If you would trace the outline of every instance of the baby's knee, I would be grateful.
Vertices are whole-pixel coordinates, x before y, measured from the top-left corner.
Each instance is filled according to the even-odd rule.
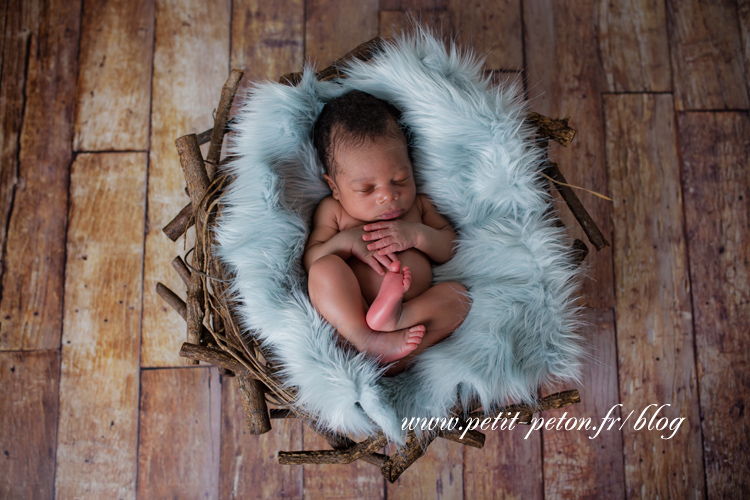
[[[466,315],[471,307],[471,303],[472,303],[469,291],[465,286],[460,283],[454,282],[447,283],[452,291],[452,297],[455,302],[458,306],[461,311]]]

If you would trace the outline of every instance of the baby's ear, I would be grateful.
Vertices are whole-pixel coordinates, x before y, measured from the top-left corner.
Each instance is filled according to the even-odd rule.
[[[323,174],[323,176],[332,191],[332,195],[334,199],[339,200],[339,191],[335,182],[328,174]]]

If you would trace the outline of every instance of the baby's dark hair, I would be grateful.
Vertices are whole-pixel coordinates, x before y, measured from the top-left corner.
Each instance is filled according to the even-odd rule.
[[[327,174],[334,178],[338,170],[334,157],[334,146],[335,142],[351,145],[362,145],[366,140],[389,136],[398,138],[407,136],[406,131],[402,130],[400,122],[401,113],[394,105],[361,91],[352,91],[330,101],[325,105],[314,126],[313,133],[313,142],[314,146]]]

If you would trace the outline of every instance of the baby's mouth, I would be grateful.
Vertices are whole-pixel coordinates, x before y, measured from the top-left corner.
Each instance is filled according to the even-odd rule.
[[[403,213],[403,209],[398,209],[400,210],[395,210],[381,215],[379,218],[382,220],[387,220],[394,219],[398,217]]]

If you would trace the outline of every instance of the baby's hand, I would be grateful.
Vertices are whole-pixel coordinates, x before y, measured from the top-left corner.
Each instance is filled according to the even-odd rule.
[[[362,226],[348,230],[353,234],[351,251],[352,255],[361,261],[373,268],[380,276],[384,276],[386,271],[390,268],[390,264],[398,259],[391,253],[380,253],[369,249],[363,238],[367,236]]]
[[[369,232],[363,235],[364,241],[374,241],[367,246],[367,250],[378,250],[377,254],[383,256],[397,252],[406,250],[417,246],[420,235],[421,224],[414,223],[401,220],[393,220],[391,221],[384,221],[368,224],[363,226],[364,230]]]

